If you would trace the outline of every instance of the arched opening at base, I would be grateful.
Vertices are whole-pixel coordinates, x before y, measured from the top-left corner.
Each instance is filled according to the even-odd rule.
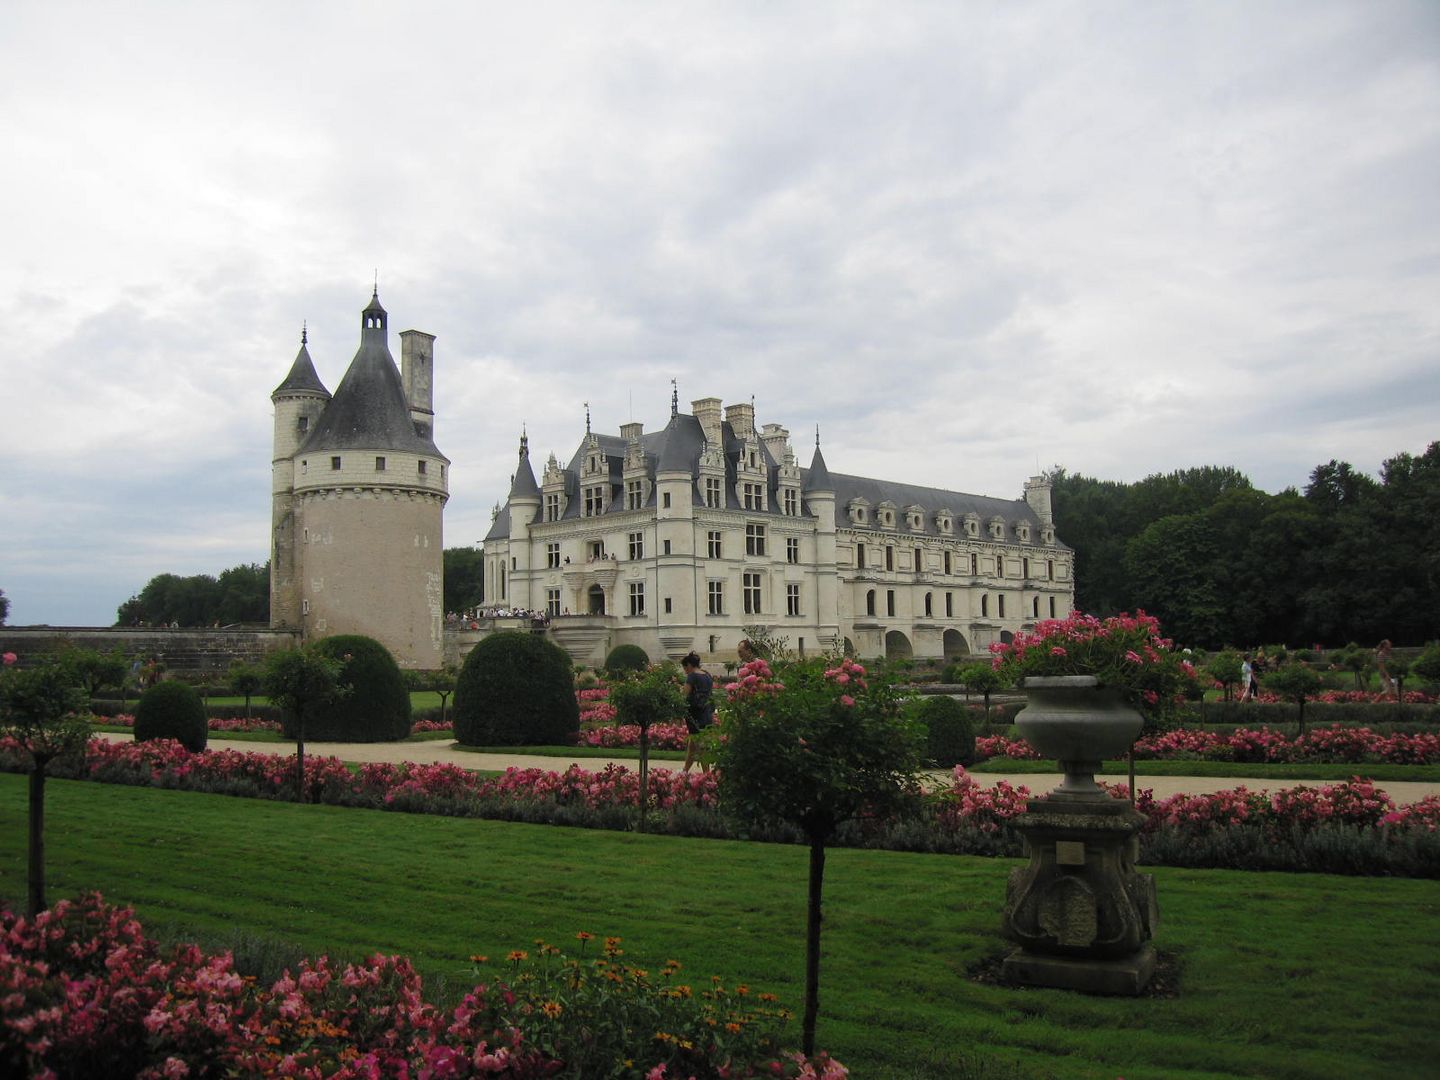
[[[592,585],[588,591],[588,613],[596,615],[602,615],[606,614],[605,596],[603,588],[598,585]]]
[[[913,654],[913,649],[910,641],[903,632],[896,630],[886,632],[885,641],[885,655],[887,659],[898,659],[911,658]]]
[[[943,654],[946,661],[952,661],[958,658],[970,655],[970,648],[965,638],[961,632],[952,628],[944,630],[943,641]]]

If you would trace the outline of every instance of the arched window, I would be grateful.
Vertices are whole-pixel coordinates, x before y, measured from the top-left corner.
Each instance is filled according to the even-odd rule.
[[[873,617],[876,613],[876,593],[874,589],[867,591],[866,598],[866,614]]]
[[[981,599],[981,613],[982,617],[988,617],[989,612],[988,595],[982,594]]]

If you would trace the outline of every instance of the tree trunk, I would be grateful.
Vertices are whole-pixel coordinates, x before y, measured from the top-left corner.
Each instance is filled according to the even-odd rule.
[[[49,760],[36,757],[29,780],[28,835],[28,914],[32,919],[45,908],[44,843],[44,805],[46,768]]]
[[[646,818],[648,799],[648,726],[641,725],[639,739],[640,756],[639,773],[639,832],[645,832],[647,825]]]
[[[297,724],[297,801],[304,803],[308,801],[306,796],[304,758],[304,730],[303,709],[298,713]]]
[[[1304,737],[1306,731],[1305,727],[1304,712],[1305,700],[1302,698],[1299,703],[1298,716],[1298,733],[1299,737]]]
[[[825,843],[812,838],[810,846],[806,949],[806,982],[802,1037],[802,1051],[808,1057],[815,1052],[815,1038],[818,1009],[818,989],[820,958],[820,941],[822,914],[821,903],[825,857]]]

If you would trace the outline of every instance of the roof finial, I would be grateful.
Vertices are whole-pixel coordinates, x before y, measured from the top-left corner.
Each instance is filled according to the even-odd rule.
[[[815,439],[815,444],[817,451],[820,447],[820,426],[817,422],[816,426]]]
[[[374,271],[374,282],[372,290],[372,299],[378,299],[378,266]]]
[[[308,320],[302,320],[302,346],[308,344]]]
[[[678,388],[676,378],[670,380],[672,385],[671,406],[671,418],[675,417],[678,413]]]
[[[528,456],[528,432],[525,424],[522,420],[522,433],[520,441],[520,452],[521,456]]]
[[[591,433],[591,421],[589,404],[587,400],[584,404],[586,421],[586,433],[588,437]]]

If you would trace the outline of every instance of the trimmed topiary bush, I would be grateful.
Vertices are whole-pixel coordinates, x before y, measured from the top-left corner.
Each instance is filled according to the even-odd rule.
[[[522,632],[501,632],[485,637],[469,652],[458,678],[452,717],[458,743],[478,746],[567,745],[575,743],[579,730],[579,713],[568,654],[542,637]]]
[[[607,656],[604,665],[605,672],[612,676],[644,671],[651,665],[648,656],[641,647],[631,644],[621,644],[612,649]]]
[[[170,680],[159,683],[148,689],[140,697],[135,711],[134,740],[140,742],[161,739],[175,739],[191,752],[199,752],[205,749],[208,738],[208,727],[205,706],[197,691],[186,683]]]
[[[318,653],[343,662],[338,682],[349,690],[331,704],[315,708],[307,714],[304,736],[307,741],[371,742],[404,740],[411,733],[411,698],[400,669],[389,651],[378,641],[364,635],[338,635],[320,640],[315,646]],[[287,713],[284,717],[283,733],[288,738],[296,738],[295,718]]]
[[[953,698],[942,696],[925,697],[915,710],[914,716],[926,730],[926,757],[941,767],[949,768],[957,764],[969,766],[975,759],[975,734],[971,711]]]

